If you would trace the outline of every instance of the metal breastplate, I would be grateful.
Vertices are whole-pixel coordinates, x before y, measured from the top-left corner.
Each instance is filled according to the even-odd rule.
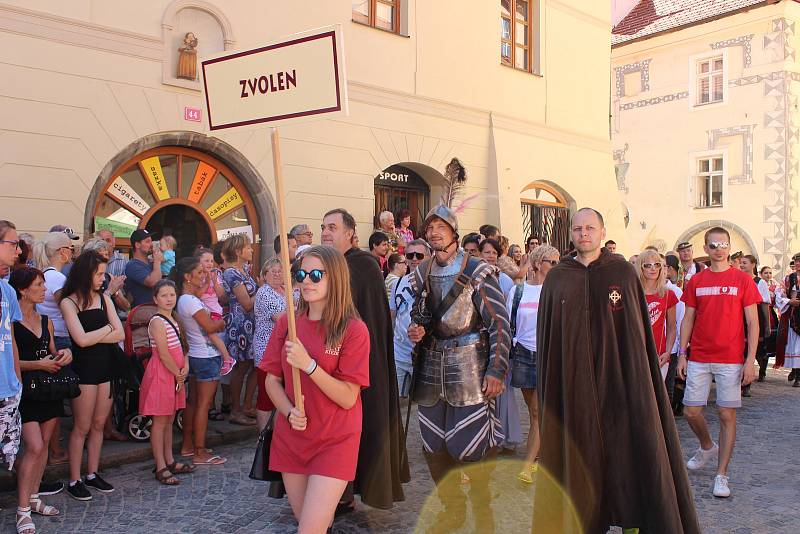
[[[486,402],[481,390],[482,382],[488,363],[488,337],[485,332],[481,332],[481,321],[480,316],[472,301],[474,287],[467,285],[433,330],[433,339],[429,346],[419,350],[422,361],[415,385],[414,400],[424,406],[432,406],[441,399],[453,406],[469,406]],[[433,265],[429,277],[429,285],[434,306],[438,305],[454,284],[459,273],[464,252],[460,251],[450,265],[445,266]]]
[[[464,288],[459,296],[453,303],[435,327],[433,333],[435,338],[442,339],[460,336],[477,330],[480,322],[480,316],[472,301],[474,289],[470,283]],[[459,274],[464,252],[460,251],[455,257],[453,262],[446,266],[433,265],[429,277],[429,284],[432,297],[431,302],[438,306],[453,286]]]

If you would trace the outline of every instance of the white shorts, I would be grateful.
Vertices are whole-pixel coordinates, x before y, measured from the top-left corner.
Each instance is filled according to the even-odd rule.
[[[684,406],[703,406],[707,404],[713,378],[716,384],[716,403],[718,407],[731,408],[741,408],[741,398],[742,364],[731,364],[703,363],[688,361],[687,376],[683,402]]]

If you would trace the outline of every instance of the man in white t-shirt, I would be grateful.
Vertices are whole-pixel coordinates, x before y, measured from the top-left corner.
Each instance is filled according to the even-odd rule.
[[[409,274],[400,279],[393,289],[389,302],[390,310],[394,317],[394,354],[399,395],[402,399],[409,396],[413,368],[412,353],[414,346],[408,336],[408,329],[411,323],[411,310],[414,304],[414,296],[410,285],[410,281],[419,264],[431,254],[426,242],[421,239],[416,239],[407,244],[404,252],[409,266]]]

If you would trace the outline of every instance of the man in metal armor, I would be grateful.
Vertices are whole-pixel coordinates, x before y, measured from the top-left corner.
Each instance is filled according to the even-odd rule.
[[[459,487],[458,467],[469,464],[470,489],[469,495],[476,523],[481,525],[481,532],[493,532],[493,518],[490,506],[489,480],[497,445],[504,439],[501,423],[495,411],[495,399],[504,389],[504,379],[509,368],[510,328],[505,301],[493,267],[471,256],[458,246],[458,221],[452,209],[441,204],[429,212],[422,226],[435,255],[420,264],[410,282],[416,302],[408,337],[417,344],[412,397],[418,404],[418,415],[426,460],[444,509],[432,526],[437,531],[448,531],[459,527],[465,521],[466,497]]]

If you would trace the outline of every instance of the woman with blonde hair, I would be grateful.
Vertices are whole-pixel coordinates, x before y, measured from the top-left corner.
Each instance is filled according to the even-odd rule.
[[[260,366],[267,374],[266,389],[276,408],[275,425],[270,454],[270,470],[281,472],[292,510],[299,524],[299,532],[325,532],[332,522],[335,510],[348,482],[354,480],[362,428],[361,389],[369,386],[369,335],[365,323],[360,320],[352,300],[349,271],[344,256],[333,247],[315,246],[304,252],[300,269],[295,273],[295,280],[300,284],[301,294],[296,324],[297,338],[295,342],[287,340],[287,319],[285,315],[278,321]],[[305,412],[294,406],[292,368],[299,369]]]
[[[54,339],[57,349],[71,348],[71,343],[68,331],[59,307],[61,291],[66,281],[66,276],[60,271],[72,258],[74,246],[68,235],[62,232],[52,232],[45,235],[33,244],[33,256],[34,266],[44,273],[46,290],[44,302],[37,305],[38,313],[49,316],[54,326]]]
[[[651,249],[646,249],[638,255],[635,265],[636,270],[645,293],[653,335],[658,355],[658,364],[661,370],[662,378],[666,379],[670,358],[670,352],[674,344],[677,335],[676,316],[676,307],[679,301],[674,292],[666,286],[666,263],[659,253]]]
[[[559,263],[559,251],[552,246],[541,245],[528,254],[531,275],[530,280],[517,285],[514,291],[509,293],[507,303],[511,324],[512,346],[512,369],[510,386],[521,389],[524,399],[529,411],[530,425],[527,441],[525,460],[523,469],[516,477],[525,484],[533,484],[532,474],[537,470],[536,458],[540,447],[538,415],[537,380],[537,322],[539,301],[544,280],[551,269]]]
[[[267,346],[272,335],[276,324],[284,313],[286,308],[284,276],[282,264],[278,257],[267,260],[263,265],[260,273],[263,284],[257,291],[255,299],[255,332],[253,342],[254,361],[256,366],[260,365]],[[267,394],[265,388],[266,373],[259,368],[256,369],[258,386],[256,406],[258,428],[263,429],[274,407]]]

